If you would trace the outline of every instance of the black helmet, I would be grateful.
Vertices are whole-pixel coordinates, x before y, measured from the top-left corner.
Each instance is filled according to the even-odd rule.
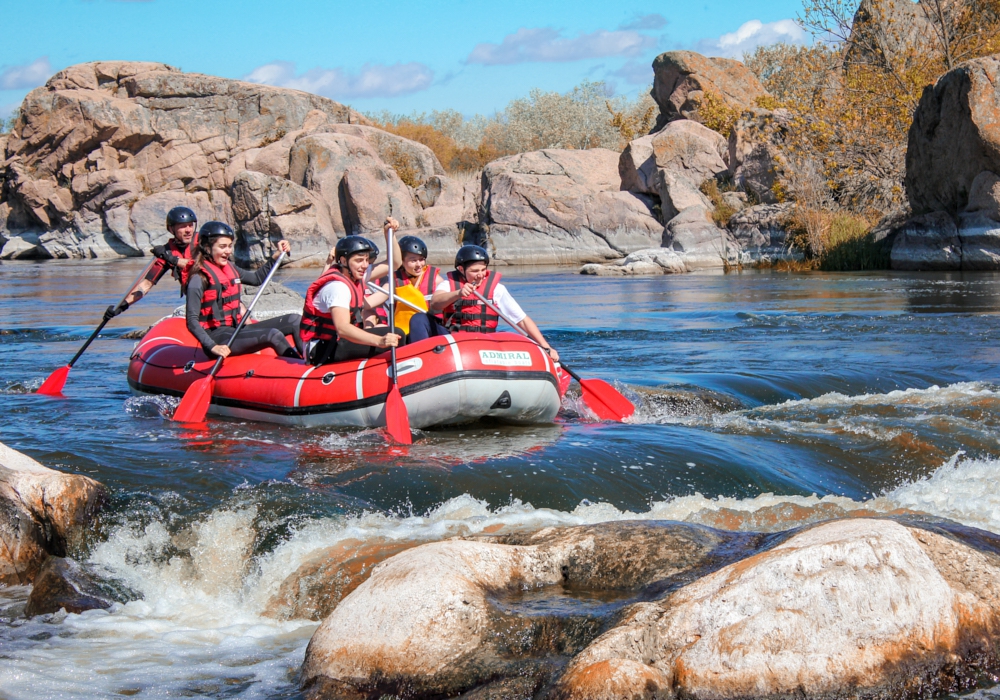
[[[464,245],[457,251],[455,259],[455,268],[463,267],[471,263],[478,262],[483,262],[489,265],[489,254],[483,247],[476,245]]]
[[[428,256],[428,250],[426,244],[416,236],[408,235],[400,238],[398,242],[402,253],[412,253],[425,258]]]
[[[202,226],[199,232],[199,240],[210,240],[219,237],[227,237],[234,240],[235,236],[232,228],[224,222],[214,221],[209,221]]]
[[[342,256],[349,258],[358,253],[368,253],[369,259],[377,257],[379,251],[375,243],[365,237],[354,235],[350,235],[338,240],[335,246],[335,256],[338,262]]]
[[[172,209],[167,213],[166,220],[166,225],[168,228],[173,225],[190,223],[197,224],[197,218],[194,212],[190,208],[179,206]]]

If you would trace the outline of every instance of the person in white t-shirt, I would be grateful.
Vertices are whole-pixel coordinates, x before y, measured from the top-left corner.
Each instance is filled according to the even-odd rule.
[[[305,345],[307,360],[310,364],[323,364],[327,362],[366,358],[400,344],[401,336],[390,332],[388,326],[379,326],[374,313],[366,303],[366,284],[371,277],[387,274],[389,267],[384,261],[373,265],[372,261],[378,254],[377,246],[366,238],[359,236],[347,236],[337,242],[328,259],[327,267],[318,279],[307,290],[300,329],[301,338]],[[398,223],[390,218],[385,221],[384,228],[387,244],[395,247],[394,254],[399,256],[399,248],[389,231],[398,227]]]
[[[559,359],[558,352],[550,346],[535,323],[521,308],[500,280],[500,273],[489,270],[489,254],[484,248],[474,245],[465,245],[456,253],[455,270],[447,274],[447,278],[437,285],[430,303],[430,311],[441,311],[444,326],[451,331],[482,332],[496,332],[500,318],[476,296],[476,291],[492,304],[547,351],[555,362]]]

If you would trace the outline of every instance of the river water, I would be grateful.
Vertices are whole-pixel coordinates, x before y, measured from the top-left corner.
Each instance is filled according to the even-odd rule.
[[[141,261],[0,264],[0,440],[54,468],[91,475],[112,489],[112,503],[77,558],[114,588],[122,602],[110,610],[22,619],[27,587],[0,588],[0,698],[183,697],[298,698],[297,672],[316,622],[274,619],[265,614],[283,579],[311,555],[334,546],[436,540],[456,535],[633,518],[684,520],[743,530],[779,530],[856,510],[885,512],[908,508],[1000,533],[1000,314],[1000,276],[988,274],[800,274],[753,272],[617,279],[587,278],[565,270],[512,270],[506,274],[511,290],[578,374],[615,381],[640,409],[626,425],[593,422],[571,392],[556,424],[530,427],[476,426],[421,432],[408,457],[388,455],[379,432],[302,429],[220,420],[197,432],[168,422],[169,401],[129,396],[126,362],[135,341],[121,336],[149,326],[180,303],[171,280],[111,324],[70,374],[63,400],[30,394],[51,370],[65,363],[142,265]],[[316,270],[283,272],[281,280],[303,293]]]

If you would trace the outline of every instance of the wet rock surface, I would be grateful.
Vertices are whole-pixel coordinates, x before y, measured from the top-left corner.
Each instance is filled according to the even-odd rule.
[[[43,561],[50,555],[61,557],[66,555],[67,548],[81,542],[107,496],[107,491],[103,485],[85,476],[66,474],[45,467],[29,457],[0,443],[0,551],[0,585],[24,585],[33,581]]]
[[[109,608],[114,603],[100,589],[96,582],[73,559],[49,556],[43,563],[33,583],[24,614],[29,617],[57,612],[61,609],[78,614],[88,610]]]
[[[606,698],[688,697],[692,698],[813,697],[914,697],[972,688],[980,673],[1000,667],[1000,649],[992,640],[1000,629],[1000,538],[971,528],[901,516],[894,520],[853,517],[771,535],[726,532],[674,522],[618,522],[440,542],[411,548],[375,566],[369,578],[341,600],[312,637],[301,676],[310,698],[375,698],[389,693],[407,697]]]

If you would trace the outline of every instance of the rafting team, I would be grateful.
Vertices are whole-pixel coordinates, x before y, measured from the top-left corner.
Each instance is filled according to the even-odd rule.
[[[389,264],[385,261],[377,262],[379,247],[367,238],[351,234],[337,241],[320,276],[308,287],[302,314],[288,314],[245,326],[234,340],[233,335],[245,310],[241,303],[241,285],[260,286],[283,253],[291,252],[287,241],[281,239],[271,261],[252,271],[232,264],[235,236],[231,227],[219,221],[206,222],[198,231],[196,214],[188,207],[176,207],[167,214],[166,227],[172,237],[166,244],[152,248],[156,260],[119,305],[107,307],[105,321],[121,313],[144,296],[169,271],[180,284],[186,300],[186,326],[209,356],[228,357],[271,348],[281,357],[306,360],[311,365],[367,358],[393,347],[457,331],[495,333],[502,315],[529,335],[557,362],[559,356],[500,281],[501,274],[489,269],[489,253],[480,245],[463,245],[455,255],[454,270],[442,275],[439,269],[427,264],[427,247],[421,239],[408,234],[397,242],[392,232],[400,226],[393,218],[386,218],[383,229],[387,246],[393,245],[393,260],[402,262],[394,272],[397,296],[393,327],[389,325],[387,312]]]

